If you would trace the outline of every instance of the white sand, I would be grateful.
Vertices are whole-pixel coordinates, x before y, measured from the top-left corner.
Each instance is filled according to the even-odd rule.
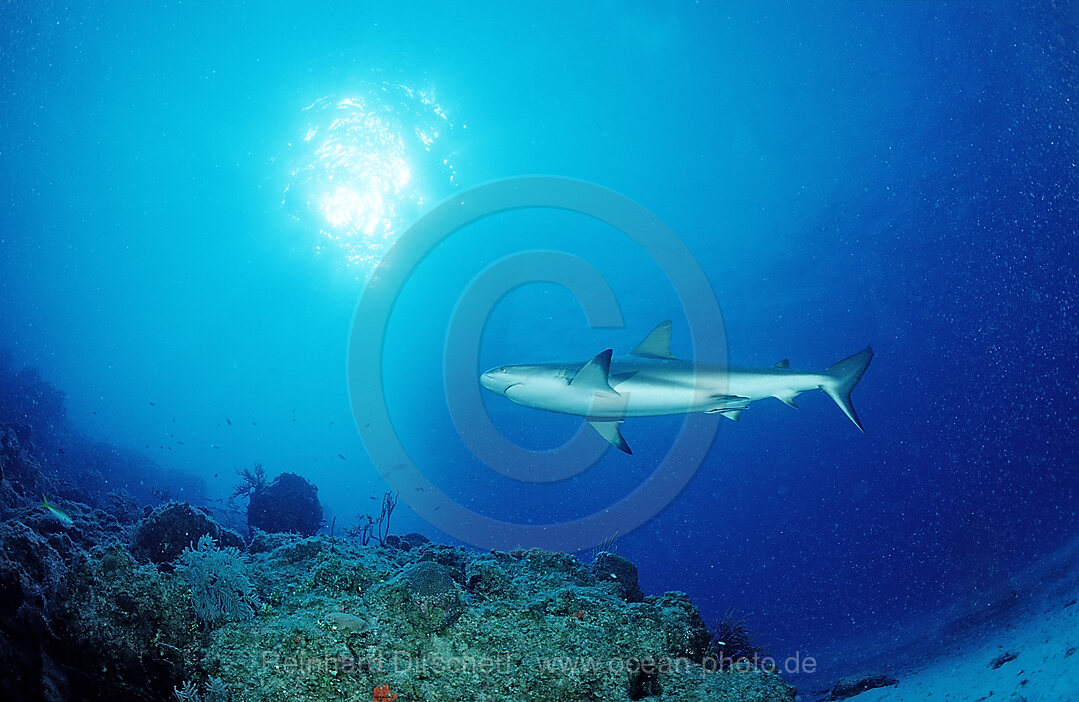
[[[890,674],[899,680],[899,685],[867,691],[848,699],[858,702],[941,702],[983,702],[990,700],[1041,702],[1079,702],[1079,572],[1079,540],[1029,568],[1010,582],[1015,595],[1012,605],[993,609],[992,615],[968,614],[957,621],[943,622],[936,633],[929,626],[921,639],[910,640],[903,646],[893,647],[888,655],[867,662],[862,669]],[[1005,652],[1017,654],[1016,658],[992,670],[989,663]],[[905,665],[888,665],[888,661],[913,661],[916,654],[923,662]],[[936,658],[924,660],[925,652],[938,650]],[[799,699],[815,699],[816,695],[806,694]]]

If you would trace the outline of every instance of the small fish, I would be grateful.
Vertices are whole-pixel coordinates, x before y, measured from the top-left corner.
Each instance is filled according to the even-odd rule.
[[[48,502],[43,494],[43,501],[40,507],[44,509],[52,515],[65,526],[70,526],[74,524],[73,519],[61,510]]]
[[[179,445],[184,445],[184,442],[180,440],[178,440],[177,443]]]
[[[155,406],[155,403],[151,401],[149,403],[150,406]]]
[[[342,461],[346,460],[345,456],[341,454],[337,454],[338,456]]]
[[[231,420],[230,421],[227,417],[226,419],[226,423],[230,426],[232,425]]]

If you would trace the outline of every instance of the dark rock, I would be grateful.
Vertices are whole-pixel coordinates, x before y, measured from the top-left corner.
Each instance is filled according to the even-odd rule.
[[[627,662],[629,673],[629,679],[627,693],[629,700],[636,701],[662,694],[662,688],[659,682],[656,662],[646,659],[630,658]]]
[[[650,597],[646,600],[655,607],[659,615],[659,624],[667,639],[668,651],[672,656],[685,658],[699,663],[708,654],[711,635],[698,609],[692,602],[687,594],[682,592],[668,592],[659,597]]]
[[[203,512],[186,503],[170,502],[159,507],[139,523],[133,538],[131,550],[135,557],[161,565],[171,563],[189,546],[195,543],[204,535],[209,535],[216,539],[220,547],[244,548],[244,543],[239,534],[223,528]]]
[[[898,680],[885,674],[879,673],[862,673],[845,677],[836,682],[826,700],[843,700],[869,690],[889,686],[898,685]]]
[[[470,559],[468,553],[463,549],[445,545],[433,544],[423,544],[413,548],[410,556],[415,557],[418,562],[432,561],[448,568],[457,583],[462,585],[465,581],[465,568]]]
[[[251,540],[248,546],[248,552],[253,554],[269,552],[274,550],[282,546],[301,540],[301,537],[295,534],[285,533],[268,533],[256,528],[251,528]]]
[[[529,573],[533,576],[532,580],[538,585],[550,585],[555,587],[554,583],[590,584],[594,582],[591,572],[588,567],[571,554],[556,552],[551,552],[533,548],[525,550],[517,549],[511,551],[509,555],[520,562],[522,569],[522,575]]]
[[[452,571],[447,567],[432,561],[422,561],[407,568],[397,575],[372,589],[367,600],[395,619],[403,619],[412,629],[426,633],[437,633],[443,631],[455,622],[465,609]]]
[[[282,473],[267,485],[251,491],[248,509],[248,526],[272,533],[281,532],[295,533],[305,536],[314,535],[322,525],[323,511],[317,495],[317,487],[301,476],[291,473]]]
[[[423,544],[431,543],[429,539],[423,535],[418,533],[412,532],[401,537],[401,541],[409,544],[409,545],[414,547]]]
[[[29,439],[29,427],[3,423],[0,427],[0,496],[5,506],[14,507],[24,500],[41,500],[41,493],[45,491],[41,466],[32,454],[33,449]]]
[[[274,549],[271,555],[275,559],[287,564],[298,564],[302,563],[312,565],[321,557],[330,552],[332,545],[327,541],[312,537],[299,539],[292,535],[287,535],[292,537],[287,540],[280,546]],[[275,534],[267,536],[273,537],[284,536]]]
[[[514,597],[517,591],[512,578],[501,565],[497,558],[489,557],[481,557],[469,564],[465,572],[465,581],[467,589],[485,599],[508,599]]]
[[[117,520],[118,524],[126,526],[137,523],[143,516],[142,511],[134,497],[125,490],[109,492],[103,510]]]
[[[993,659],[987,666],[991,669],[998,669],[1006,663],[1016,659],[1018,657],[1018,653],[1012,652],[1005,652]]]
[[[68,571],[64,591],[52,621],[59,648],[58,656],[68,672],[72,699],[165,699],[184,677],[188,664],[198,653],[202,638],[189,600],[178,591],[178,582],[152,565],[139,565],[121,543],[116,543],[81,555]]]
[[[619,556],[606,552],[600,552],[592,563],[591,571],[597,582],[604,585],[618,596],[628,602],[641,602],[644,598],[638,582],[638,571],[636,566],[631,562]]]
[[[63,670],[52,661],[51,645],[55,638],[46,625],[50,603],[54,602],[64,576],[65,568],[60,556],[47,540],[22,523],[13,520],[0,527],[0,604],[0,670],[4,671],[5,699],[18,700],[46,699],[48,691],[67,690],[66,678],[62,674],[54,675],[49,672]],[[65,693],[56,699],[68,697]]]

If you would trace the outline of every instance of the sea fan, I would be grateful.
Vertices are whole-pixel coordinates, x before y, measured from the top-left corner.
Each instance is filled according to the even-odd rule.
[[[196,614],[205,621],[240,620],[253,617],[258,602],[238,550],[233,548],[218,549],[212,536],[204,535],[199,540],[195,548],[187,547],[178,560],[176,571],[187,579]]]

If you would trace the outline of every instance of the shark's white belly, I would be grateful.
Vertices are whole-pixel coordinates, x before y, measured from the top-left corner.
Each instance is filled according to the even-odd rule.
[[[736,368],[703,367],[694,372],[690,363],[680,362],[628,363],[611,364],[611,386],[615,392],[596,392],[589,388],[577,388],[564,378],[554,377],[540,385],[531,382],[527,387],[511,387],[506,390],[506,397],[524,406],[586,417],[617,418],[655,416],[693,412],[713,412],[728,408],[743,408],[747,402],[769,397],[792,398],[801,391],[818,388],[820,381],[817,375],[783,370],[749,371]]]

